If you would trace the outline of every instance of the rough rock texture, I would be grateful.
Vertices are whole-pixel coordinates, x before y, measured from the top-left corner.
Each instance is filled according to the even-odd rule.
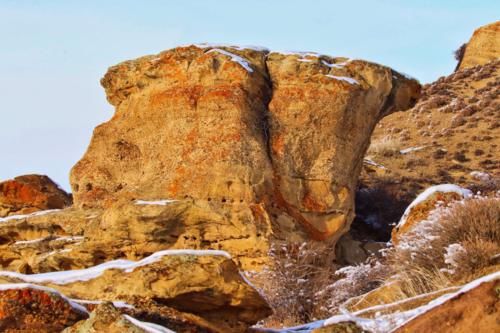
[[[219,48],[190,46],[172,49],[155,56],[147,56],[112,67],[102,81],[109,100],[117,109],[111,120],[97,127],[85,156],[72,168],[71,179],[76,205],[80,207],[103,207],[119,198],[139,199],[188,198],[231,204],[264,204],[277,223],[300,225],[314,239],[336,238],[347,230],[353,216],[354,189],[371,132],[377,121],[389,113],[411,107],[419,94],[420,87],[416,81],[408,79],[386,67],[356,60],[352,61],[313,54],[282,54],[243,48]]]
[[[87,314],[71,306],[68,301],[56,293],[29,287],[20,288],[4,289],[0,290],[0,331],[5,332],[41,332],[46,333],[59,332],[66,327],[72,325],[78,321],[86,318]]]
[[[78,322],[78,323],[61,331],[64,333],[105,333],[103,332],[112,333],[148,333],[148,331],[136,325],[123,316],[110,302],[99,304],[87,320]]]
[[[47,176],[39,175],[24,175],[0,183],[0,217],[3,217],[16,214],[25,214],[48,209],[60,209],[68,206],[72,204],[71,196],[63,190]]]
[[[411,106],[418,96],[419,88],[416,82],[407,80],[387,68],[362,61],[349,61],[345,59],[298,55],[287,55],[272,53],[268,56],[267,64],[273,87],[273,96],[269,106],[270,149],[272,158],[277,201],[287,213],[302,223],[314,238],[320,239],[344,233],[348,228],[353,217],[353,204],[355,187],[362,164],[362,158],[370,141],[366,133],[371,133],[376,123],[385,115]]]
[[[397,245],[401,236],[404,235],[415,227],[418,223],[427,219],[432,211],[436,209],[437,205],[446,206],[455,201],[463,199],[463,196],[455,192],[436,192],[421,202],[411,208],[404,224],[400,224],[395,227],[392,232],[391,240],[394,245]]]
[[[36,273],[62,270],[86,268],[117,258],[140,259],[154,252],[169,248],[174,249],[190,248],[195,249],[212,249],[229,251],[241,268],[249,270],[261,267],[267,262],[271,227],[269,218],[261,205],[245,205],[237,203],[225,206],[205,201],[182,200],[165,205],[153,204],[142,205],[134,202],[118,201],[106,209],[67,209],[42,215],[13,219],[0,223],[0,268],[25,273]]]
[[[479,286],[444,303],[417,317],[395,331],[398,333],[423,332],[441,332],[466,333],[473,332],[482,333],[497,332],[500,326],[500,299],[499,295],[500,287],[500,281],[497,280],[484,283]]]
[[[71,298],[93,300],[105,300],[109,301],[120,300],[131,302],[136,298],[150,299],[183,312],[192,313],[205,319],[216,326],[231,332],[243,332],[250,326],[270,314],[270,308],[260,294],[241,277],[235,264],[223,255],[201,254],[166,254],[159,257],[157,252],[156,257],[149,257],[146,261],[131,268],[106,268],[99,274],[93,273],[97,268],[82,272],[77,279],[69,280],[66,276],[61,280],[54,280],[54,276],[50,276],[37,283],[57,290]],[[32,281],[30,275],[13,275],[0,272],[0,283],[15,283]]]
[[[473,35],[465,48],[465,53],[459,65],[459,69],[463,69],[479,65],[483,65],[493,60],[500,58],[500,21],[499,21],[483,26],[474,31]]]

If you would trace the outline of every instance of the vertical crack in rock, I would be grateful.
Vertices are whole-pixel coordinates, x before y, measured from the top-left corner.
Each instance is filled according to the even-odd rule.
[[[272,212],[278,228],[284,220],[291,220],[303,226],[313,239],[336,239],[347,230],[353,217],[354,193],[362,159],[375,125],[385,114],[410,107],[420,92],[418,83],[382,66],[359,60],[336,58],[310,53],[284,54],[249,48],[188,46],[172,49],[153,56],[147,56],[111,67],[102,80],[108,99],[116,108],[116,113],[110,121],[97,127],[85,156],[72,169],[71,180],[77,206],[103,207],[119,199],[191,198],[210,202],[224,212],[233,210],[232,205],[263,205],[265,214]]]

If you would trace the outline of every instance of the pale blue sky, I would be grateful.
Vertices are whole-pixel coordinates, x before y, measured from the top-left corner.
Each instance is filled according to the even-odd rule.
[[[99,81],[108,67],[121,61],[188,43],[207,42],[265,46],[271,49],[313,51],[338,56],[361,58],[381,63],[410,74],[425,83],[452,72],[455,65],[452,52],[470,37],[475,28],[499,19],[500,0],[393,1],[389,0],[355,1],[272,0],[220,1],[185,0],[181,1],[96,1],[45,1],[0,0],[0,116],[2,127],[0,131],[0,180],[28,173],[45,173],[69,190],[68,176],[70,168],[83,154],[89,142],[93,127],[111,117],[113,110],[107,103]]]

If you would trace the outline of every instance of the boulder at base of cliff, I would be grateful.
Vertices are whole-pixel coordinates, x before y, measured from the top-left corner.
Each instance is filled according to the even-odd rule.
[[[17,215],[30,213],[42,210],[55,209],[61,209],[71,205],[72,201],[71,196],[62,189],[47,176],[39,175],[24,175],[0,183],[0,217],[12,215]]]
[[[417,197],[407,208],[398,224],[393,230],[391,239],[393,244],[397,245],[401,236],[413,229],[418,223],[429,218],[431,212],[435,209],[437,205],[447,205],[454,201],[463,199],[472,195],[471,191],[452,184],[443,184],[434,186],[428,188]]]
[[[19,284],[4,284],[0,285],[0,331],[5,332],[33,332],[46,333],[59,332],[66,327],[72,325],[78,321],[88,317],[87,312],[85,308],[69,300],[54,289],[23,283]]]

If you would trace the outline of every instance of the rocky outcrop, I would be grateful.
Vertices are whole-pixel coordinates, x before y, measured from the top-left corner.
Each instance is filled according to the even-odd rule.
[[[129,319],[123,316],[110,302],[99,304],[96,308],[90,315],[87,320],[78,322],[78,323],[63,330],[62,333],[98,333],[102,332],[117,333],[147,333],[147,330],[136,325]]]
[[[125,62],[111,68],[102,81],[109,100],[117,109],[113,118],[95,129],[91,143],[85,155],[72,169],[71,180],[76,205],[80,207],[105,207],[119,198],[150,200],[164,198],[181,199],[188,198],[220,203],[226,206],[237,204],[251,205],[262,204],[278,224],[296,224],[315,239],[335,239],[347,230],[353,216],[354,188],[371,132],[377,121],[389,113],[410,107],[419,95],[419,84],[388,68],[363,61],[352,61],[313,54],[279,54],[257,49],[190,46],[172,49],[159,54]]]
[[[100,209],[69,209],[38,215],[12,218],[0,224],[0,267],[4,269],[26,273],[34,273],[85,268],[118,258],[137,260],[164,249],[211,249],[228,251],[241,268],[248,270],[257,269],[267,263],[271,228],[270,218],[260,205],[245,205],[237,203],[225,206],[204,201],[183,200],[175,202],[137,202],[119,201],[104,210]]]
[[[500,284],[499,279],[491,281],[485,282],[474,288],[456,296],[416,317],[393,332],[399,333],[422,332],[464,333],[471,332],[485,333],[490,332],[494,332],[498,330],[500,318],[500,300],[499,296]]]
[[[474,31],[473,35],[466,46],[464,55],[460,62],[458,69],[463,69],[485,64],[493,60],[496,60],[500,58],[500,21],[499,21],[483,26]]]
[[[159,304],[199,316],[226,332],[243,332],[250,326],[270,314],[270,308],[260,294],[240,275],[236,266],[228,257],[227,253],[218,251],[168,250],[162,252],[158,252],[137,262],[118,260],[108,262],[83,270],[64,271],[42,274],[28,275],[4,271],[0,272],[0,283],[34,283],[55,289],[71,298],[88,300],[125,301],[132,304],[138,299],[153,300]]]
[[[2,284],[0,287],[0,330],[3,332],[40,332],[44,333],[59,332],[68,326],[72,325],[80,320],[87,318],[86,309],[70,301],[53,289],[45,288],[34,285],[22,284]]]
[[[0,183],[0,217],[3,217],[16,214],[26,214],[42,210],[55,209],[60,209],[68,206],[72,204],[71,196],[63,190],[47,176],[37,175],[24,175]]]

